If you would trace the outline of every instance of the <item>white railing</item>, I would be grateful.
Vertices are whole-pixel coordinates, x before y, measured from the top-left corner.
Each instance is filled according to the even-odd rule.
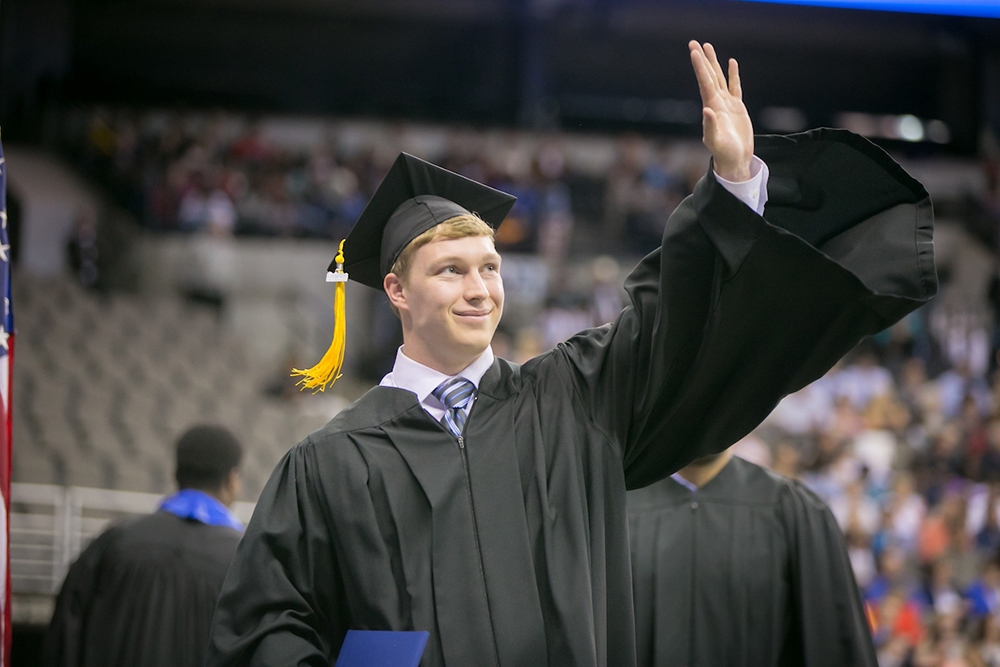
[[[53,595],[57,593],[69,567],[84,548],[112,522],[134,515],[150,513],[156,509],[163,496],[158,494],[48,485],[13,483],[11,487],[11,508],[10,515],[11,591],[13,595]],[[245,524],[252,514],[255,503],[241,502],[234,505],[233,511]]]

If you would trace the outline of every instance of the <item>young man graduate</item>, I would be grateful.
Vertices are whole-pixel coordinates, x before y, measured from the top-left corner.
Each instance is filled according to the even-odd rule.
[[[665,480],[629,493],[628,502],[636,628],[637,664],[641,667],[678,667],[684,665],[788,667],[877,667],[874,646],[841,531],[827,506],[800,483],[731,455],[729,450],[695,461]]]
[[[669,219],[661,247],[641,261],[625,283],[632,302],[612,324],[588,330],[521,366],[494,357],[489,344],[503,307],[502,268],[489,234],[469,215],[476,212],[489,227],[498,227],[514,198],[408,156],[400,156],[344,244],[344,267],[352,279],[384,289],[401,318],[404,342],[389,377],[283,457],[266,486],[228,576],[214,620],[210,665],[329,665],[349,629],[428,631],[422,665],[629,666],[636,662],[625,490],[653,483],[700,456],[722,451],[757,425],[783,396],[819,377],[864,336],[882,330],[935,294],[930,202],[924,189],[880,150],[850,133],[826,130],[790,137],[755,138],[743,103],[736,63],[729,61],[729,83],[711,45],[690,43],[691,56],[704,104],[704,140],[713,155],[713,167]],[[310,383],[329,377],[329,364],[306,374]]]
[[[199,667],[204,664],[215,603],[244,527],[227,508],[237,499],[240,487],[239,466],[243,448],[233,434],[223,427],[205,425],[192,427],[176,442],[176,475],[179,491],[165,499],[155,513],[114,525],[94,540],[73,564],[61,588],[46,637],[41,665],[48,667]]]

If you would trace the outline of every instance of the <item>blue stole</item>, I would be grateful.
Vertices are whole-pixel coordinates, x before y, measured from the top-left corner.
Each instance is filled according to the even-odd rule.
[[[226,506],[216,499],[204,492],[193,489],[183,489],[173,495],[168,497],[161,502],[159,509],[167,511],[181,518],[196,520],[207,525],[225,526],[241,532],[244,530],[244,526]]]

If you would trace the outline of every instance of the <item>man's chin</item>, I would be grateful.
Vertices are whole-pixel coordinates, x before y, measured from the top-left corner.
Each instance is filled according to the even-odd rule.
[[[466,356],[471,358],[480,356],[489,346],[492,336],[477,335],[475,336],[466,336],[456,340],[456,346],[461,348]]]

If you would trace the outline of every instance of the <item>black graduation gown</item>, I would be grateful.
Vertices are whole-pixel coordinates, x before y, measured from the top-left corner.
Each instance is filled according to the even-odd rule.
[[[695,492],[670,478],[628,494],[638,666],[643,667],[877,667],[875,652],[842,534],[828,507],[802,484],[734,457],[717,476]]]
[[[336,656],[347,629],[429,631],[422,665],[632,666],[635,651],[625,490],[655,482],[698,456],[723,450],[755,427],[783,396],[820,376],[865,335],[878,332],[932,296],[936,288],[931,239],[932,214],[926,192],[879,149],[845,131],[821,131],[790,138],[758,138],[757,152],[772,170],[766,222],[707,175],[669,220],[662,246],[639,264],[625,283],[632,302],[614,323],[582,333],[520,367],[499,358],[483,378],[464,433],[464,448],[420,407],[413,392],[378,386],[286,454],[265,486],[225,584],[214,620],[210,665],[328,665]]]
[[[63,584],[45,640],[42,663],[43,667],[201,667],[204,663],[214,607],[241,534],[229,527],[207,525],[162,511],[115,525],[96,538],[72,565]]]

